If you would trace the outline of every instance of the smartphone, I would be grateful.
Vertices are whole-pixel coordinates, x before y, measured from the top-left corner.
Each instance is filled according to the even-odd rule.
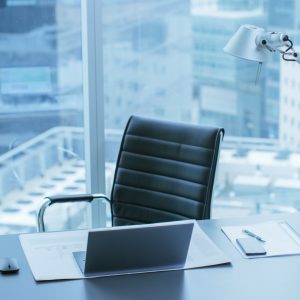
[[[266,251],[263,246],[261,242],[254,238],[250,237],[251,238],[239,238],[236,240],[238,244],[244,253],[244,254],[248,256],[261,255],[265,255],[266,253]]]

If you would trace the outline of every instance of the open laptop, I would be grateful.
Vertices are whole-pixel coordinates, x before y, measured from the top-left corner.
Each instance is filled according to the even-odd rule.
[[[192,233],[194,224],[192,219],[187,221],[181,221],[143,225],[126,226],[109,228],[110,229],[93,230],[88,232],[87,250],[83,252],[74,252],[73,254],[77,263],[85,277],[117,275],[144,272],[162,271],[180,269],[184,267],[186,260]]]

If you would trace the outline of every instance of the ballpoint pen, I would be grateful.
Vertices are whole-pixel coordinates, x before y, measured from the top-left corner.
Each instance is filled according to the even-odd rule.
[[[246,229],[244,229],[243,232],[252,237],[253,237],[262,242],[267,242],[261,238],[261,237]]]

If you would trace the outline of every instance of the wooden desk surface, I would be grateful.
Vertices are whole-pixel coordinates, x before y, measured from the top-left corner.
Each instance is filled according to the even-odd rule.
[[[199,269],[154,273],[141,274],[90,279],[36,283],[32,275],[23,252],[17,235],[0,236],[0,257],[17,257],[21,269],[17,275],[0,275],[0,299],[7,300],[33,300],[37,299],[48,300],[66,299],[65,300],[87,299],[124,300],[147,299],[156,300],[160,299],[169,300],[217,299],[260,300],[289,300],[300,299],[300,255],[279,257],[273,257],[249,260],[242,257],[219,228],[224,225],[236,225],[269,220],[292,220],[300,223],[300,213],[294,214],[275,215],[266,217],[262,216],[257,216],[246,218],[199,221],[202,228],[223,251],[231,261],[231,265],[217,266]]]

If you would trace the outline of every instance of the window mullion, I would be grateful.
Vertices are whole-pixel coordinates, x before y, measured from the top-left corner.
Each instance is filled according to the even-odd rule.
[[[98,0],[81,0],[82,10],[82,40],[83,62],[83,81],[84,103],[84,120],[85,142],[86,175],[87,183],[87,192],[96,193],[105,193],[105,153],[104,130],[104,112],[103,89],[103,72],[102,49],[102,16],[101,11],[102,1]],[[94,200],[91,211],[91,223],[93,227],[98,227],[105,226],[106,221],[105,204]]]

